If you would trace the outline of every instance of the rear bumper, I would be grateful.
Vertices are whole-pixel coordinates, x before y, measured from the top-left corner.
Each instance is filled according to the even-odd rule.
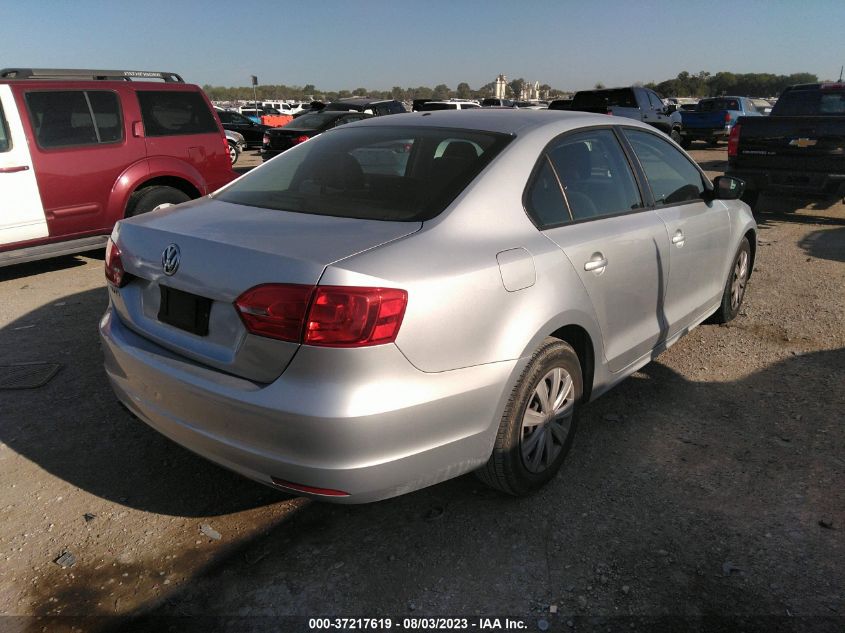
[[[680,131],[681,136],[690,140],[703,140],[726,139],[729,137],[731,128],[727,126],[717,128],[682,128]]]
[[[272,486],[272,477],[312,487],[344,491],[349,495],[324,499],[344,503],[370,502],[402,494],[469,472],[487,462],[511,380],[526,361],[509,361],[438,373],[425,373],[414,368],[393,344],[356,349],[332,349],[303,346],[280,378],[268,385],[258,384],[199,365],[173,354],[129,330],[110,308],[99,322],[106,373],[119,399],[144,422],[182,446],[238,473]]]
[[[831,173],[784,170],[753,169],[734,167],[729,164],[726,175],[741,178],[746,182],[746,191],[769,191],[785,193],[807,194],[827,196],[845,196],[845,173]]]

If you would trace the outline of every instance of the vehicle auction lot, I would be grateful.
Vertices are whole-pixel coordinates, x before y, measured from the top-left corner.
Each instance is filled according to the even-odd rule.
[[[234,475],[182,449],[136,420],[117,404],[103,372],[96,325],[107,303],[101,252],[0,269],[0,364],[55,363],[62,367],[49,383],[37,389],[0,390],[0,616],[86,616],[89,620],[0,617],[0,631],[122,627],[111,616],[237,616],[235,631],[268,616],[349,616],[402,618],[428,616],[519,616],[531,630],[565,630],[612,626],[617,617],[775,616],[824,630],[841,630],[845,622],[845,207],[842,203],[763,197],[756,214],[760,229],[757,259],[741,315],[726,327],[704,325],[625,382],[581,411],[581,425],[568,461],[554,481],[530,498],[513,499],[488,489],[470,475],[385,502],[362,506],[332,506],[289,497]],[[725,170],[726,150],[695,145],[691,153],[712,178]],[[238,170],[261,162],[252,150],[238,159]],[[614,629],[649,630],[642,620],[633,619]]]

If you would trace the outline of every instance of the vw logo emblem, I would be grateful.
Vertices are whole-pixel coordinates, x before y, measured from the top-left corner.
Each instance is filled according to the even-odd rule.
[[[162,268],[165,275],[171,276],[176,273],[179,267],[181,258],[180,250],[177,244],[173,243],[165,248],[162,254]]]

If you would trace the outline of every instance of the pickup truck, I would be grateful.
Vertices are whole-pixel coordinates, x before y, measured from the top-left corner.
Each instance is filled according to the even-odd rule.
[[[716,145],[720,139],[727,139],[732,128],[740,116],[762,116],[750,98],[736,96],[723,96],[714,98],[709,98],[700,100],[693,111],[679,110],[680,122],[675,119],[670,136],[687,150],[695,140],[705,141],[712,145]]]
[[[843,197],[845,190],[845,89],[844,83],[816,83],[796,85],[784,90],[769,116],[741,117],[733,127],[728,144],[728,175],[738,177],[747,182],[743,200],[753,206],[762,191]]]
[[[668,134],[671,129],[669,117],[669,109],[657,94],[651,90],[638,86],[585,91],[580,91],[575,94],[569,109],[573,111],[582,111],[603,114],[610,114],[638,120],[651,125]]]

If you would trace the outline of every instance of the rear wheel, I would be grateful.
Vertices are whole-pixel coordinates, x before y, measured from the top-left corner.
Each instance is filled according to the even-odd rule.
[[[229,147],[229,151],[230,161],[233,166],[238,159],[240,153],[238,149],[236,144],[232,142],[228,142]]]
[[[678,144],[683,146],[684,139],[683,139],[678,128],[673,128],[670,133],[670,138]]]
[[[692,142],[689,138],[683,137],[682,136],[680,143],[681,147],[684,149],[689,149],[691,148]]]
[[[487,484],[506,493],[517,496],[525,495],[539,488],[555,476],[570,449],[577,428],[576,408],[583,391],[582,374],[578,357],[570,345],[555,338],[546,338],[527,366],[514,389],[501,420],[493,451],[486,465],[476,472],[479,478]]]
[[[177,204],[190,200],[189,196],[181,190],[167,186],[152,186],[140,190],[133,194],[127,216],[131,217]]]
[[[745,237],[741,242],[726,282],[720,307],[709,321],[716,323],[727,323],[736,317],[740,310],[743,301],[750,272],[751,261],[749,240]]]

